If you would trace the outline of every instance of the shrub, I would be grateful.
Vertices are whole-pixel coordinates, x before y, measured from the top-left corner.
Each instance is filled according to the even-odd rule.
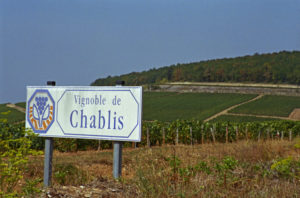
[[[300,159],[299,161],[295,161],[292,157],[288,157],[288,158],[279,159],[274,162],[271,166],[271,170],[273,171],[276,176],[280,177],[289,178],[287,179],[294,178],[299,178],[300,174]]]
[[[29,131],[25,131],[24,128],[19,130],[19,134],[9,133],[9,130],[15,126],[5,123],[1,122],[0,125],[0,188],[1,192],[0,195],[6,197],[11,197],[18,196],[18,193],[16,189],[16,186],[19,181],[22,180],[24,172],[28,164],[28,155],[37,155],[42,153],[31,149],[32,144],[31,137],[35,137],[36,135]]]
[[[71,164],[59,164],[55,166],[54,178],[59,184],[64,185],[68,184],[69,185],[73,185],[84,184],[88,179],[88,174],[84,171],[81,170],[75,166]]]

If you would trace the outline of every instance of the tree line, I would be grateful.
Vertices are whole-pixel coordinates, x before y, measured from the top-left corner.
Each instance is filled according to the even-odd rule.
[[[94,81],[91,85],[98,86],[110,86],[115,85],[116,80],[124,80],[128,86],[129,85],[163,84],[169,82],[182,82],[186,81],[193,82],[237,82],[270,83],[278,84],[280,83],[295,84],[300,85],[300,51],[280,51],[282,52],[277,52],[265,54],[257,54],[233,58],[227,58],[181,64],[172,65],[159,68],[153,68],[149,70],[140,72],[134,72],[118,76],[109,76],[105,78],[100,78]]]

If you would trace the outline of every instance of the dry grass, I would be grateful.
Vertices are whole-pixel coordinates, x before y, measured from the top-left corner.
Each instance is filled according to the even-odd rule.
[[[95,180],[101,179],[112,186],[118,186],[118,193],[113,192],[107,196],[118,197],[132,197],[132,195],[140,197],[300,197],[300,150],[294,146],[295,142],[281,141],[250,142],[242,141],[237,143],[223,144],[219,143],[190,146],[185,145],[156,147],[149,149],[145,148],[133,149],[123,149],[122,179],[118,181],[114,181],[112,177],[112,151],[108,150],[99,152],[94,151],[90,151],[71,153],[54,152],[54,176],[62,164],[66,165],[71,164],[80,173],[76,173],[76,178],[67,174],[63,185],[71,185],[76,186],[83,185],[87,186],[93,183],[93,187],[97,189],[97,185],[103,187],[103,183],[95,183]],[[42,157],[33,159],[27,177],[42,177],[43,164]],[[281,159],[287,159],[289,156],[292,161],[287,168],[288,174],[271,169],[272,164]],[[60,178],[54,178],[54,189],[60,188],[61,182]],[[73,195],[69,197],[79,197],[82,195]],[[65,190],[65,194],[72,193]]]

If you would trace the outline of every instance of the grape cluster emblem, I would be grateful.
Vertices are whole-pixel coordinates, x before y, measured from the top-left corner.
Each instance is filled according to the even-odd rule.
[[[28,120],[34,132],[39,133],[46,133],[52,124],[54,120],[54,101],[48,90],[36,90],[28,102],[28,112],[29,110],[28,116]]]

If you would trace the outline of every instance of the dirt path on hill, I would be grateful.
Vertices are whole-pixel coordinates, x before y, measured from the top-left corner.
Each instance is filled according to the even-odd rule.
[[[17,110],[23,113],[27,112],[26,111],[26,109],[22,107],[18,106],[14,105],[16,104],[9,103],[7,104],[6,105],[6,106]]]
[[[261,115],[247,114],[231,113],[226,113],[226,115],[241,116],[257,117],[262,118],[269,118],[278,119],[287,120],[296,121],[299,119],[296,119],[288,117],[273,116]]]
[[[224,115],[229,113],[227,112],[239,106],[246,104],[250,102],[252,102],[261,98],[265,95],[261,94],[256,97],[250,100],[234,105],[214,115],[204,120],[204,122],[207,122],[219,116]]]

